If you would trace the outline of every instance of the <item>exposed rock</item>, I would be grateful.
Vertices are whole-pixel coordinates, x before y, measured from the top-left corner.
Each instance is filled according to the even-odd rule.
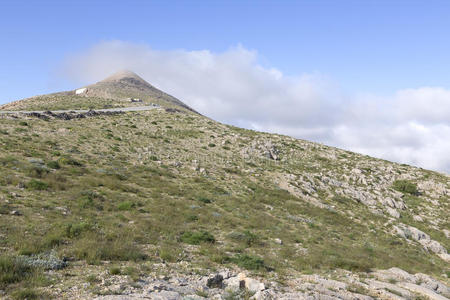
[[[207,286],[210,288],[222,288],[224,287],[223,280],[224,279],[222,275],[218,274],[212,277],[207,280]]]
[[[227,287],[237,290],[240,289],[245,288],[252,292],[256,292],[261,291],[265,289],[265,284],[257,280],[250,278],[245,275],[245,273],[240,273],[236,276],[230,278],[225,281]]]
[[[282,245],[283,243],[281,239],[277,238],[275,238],[274,241],[276,244]]]
[[[450,239],[450,230],[444,229],[443,231],[446,237],[446,238]]]
[[[386,209],[389,215],[390,215],[395,218],[399,218],[400,217],[400,213],[395,209],[390,207],[386,207]]]
[[[405,225],[401,224],[394,227],[398,235],[406,239],[411,239],[418,242],[426,249],[432,252],[440,255],[443,254],[442,257],[445,260],[447,260],[446,256],[447,252],[444,246],[443,246],[438,242],[430,239],[430,236],[422,231],[414,227]]]
[[[427,297],[432,300],[448,300],[448,298],[438,294],[435,292],[425,287],[415,284],[408,282],[403,282],[398,285],[415,293],[417,293]]]
[[[446,286],[446,285],[439,281],[434,279],[428,275],[420,273],[416,273],[415,276],[417,280],[416,283],[427,288],[445,296],[450,298],[450,288]]]

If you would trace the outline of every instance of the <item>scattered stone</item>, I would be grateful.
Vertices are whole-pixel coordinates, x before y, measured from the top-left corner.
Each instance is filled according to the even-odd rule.
[[[282,245],[283,243],[281,239],[277,238],[275,238],[274,241],[276,244]]]
[[[166,108],[165,111],[171,113],[183,113],[183,111],[175,108]]]
[[[22,214],[21,212],[17,210],[14,210],[10,212],[10,215],[19,216],[23,215]]]
[[[224,287],[223,280],[224,279],[222,275],[218,274],[213,277],[209,278],[207,281],[207,286],[210,288],[218,288],[222,289]]]

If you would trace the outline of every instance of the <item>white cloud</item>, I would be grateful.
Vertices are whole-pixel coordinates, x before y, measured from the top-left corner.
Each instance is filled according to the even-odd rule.
[[[406,163],[450,173],[450,90],[437,87],[401,90],[390,97],[378,97],[374,95],[347,95],[330,79],[320,74],[304,74],[294,77],[287,76],[277,69],[264,67],[258,64],[258,53],[239,46],[220,53],[213,53],[207,50],[197,51],[176,50],[172,51],[158,51],[146,46],[119,41],[101,42],[83,53],[68,58],[62,69],[66,77],[84,82],[100,80],[121,69],[129,69],[136,72],[152,84],[178,98],[203,114],[223,122],[259,130],[282,133],[300,138],[312,140],[399,162]]]

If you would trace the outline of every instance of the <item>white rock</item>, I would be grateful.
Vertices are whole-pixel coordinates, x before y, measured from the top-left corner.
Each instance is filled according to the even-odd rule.
[[[414,215],[413,218],[414,220],[419,222],[423,222],[423,218],[422,217],[418,215]]]
[[[425,296],[432,300],[448,300],[448,298],[438,294],[431,290],[425,287],[417,285],[412,283],[407,282],[401,283],[398,285],[413,292],[424,295]]]
[[[389,215],[395,218],[399,218],[400,217],[400,213],[395,209],[390,207],[386,207],[386,211],[387,211]]]
[[[82,94],[86,92],[87,90],[87,88],[80,88],[82,89],[77,89],[75,92],[75,94],[79,95],[77,94]]]
[[[446,237],[446,238],[450,239],[450,230],[444,229],[443,231]]]

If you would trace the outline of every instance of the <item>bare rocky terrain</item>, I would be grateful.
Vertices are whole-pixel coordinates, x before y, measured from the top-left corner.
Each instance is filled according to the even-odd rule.
[[[154,88],[132,72],[121,72],[99,83],[78,90],[35,97],[2,106],[2,110],[14,111],[0,115],[0,296],[6,299],[366,299],[449,299],[450,249],[450,179],[449,175],[391,162],[287,136],[251,131],[219,123],[198,114],[178,100]]]

